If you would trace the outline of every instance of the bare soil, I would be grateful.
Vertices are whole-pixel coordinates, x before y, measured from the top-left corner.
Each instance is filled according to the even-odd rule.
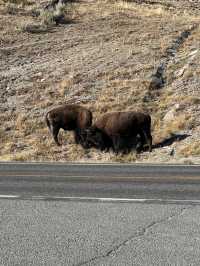
[[[40,21],[35,11],[42,10],[49,1],[28,1],[30,4],[6,4],[0,0],[0,160],[37,161],[74,161],[103,162],[107,161],[128,162],[151,162],[200,163],[200,63],[200,8],[198,1],[178,0],[169,1],[163,0],[127,1],[103,1],[87,0],[77,1],[70,5],[70,19],[68,23],[64,24],[53,25],[41,31],[30,31],[29,28],[39,25]],[[136,155],[134,151],[128,155],[121,155],[115,156],[112,152],[104,153],[94,150],[86,150],[75,144],[71,132],[59,132],[63,144],[60,148],[55,145],[44,121],[44,116],[47,111],[55,106],[65,103],[78,103],[90,107],[94,114],[94,120],[100,115],[108,111],[121,110],[141,110],[148,111],[152,117],[152,132],[154,144],[153,153],[146,152]],[[163,82],[161,88],[148,87],[155,80],[155,74],[160,68]]]

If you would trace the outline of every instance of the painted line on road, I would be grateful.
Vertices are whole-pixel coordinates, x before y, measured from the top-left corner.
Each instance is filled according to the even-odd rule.
[[[71,181],[78,182],[76,181],[91,182],[95,181],[102,182],[113,182],[117,181],[120,182],[121,181],[126,182],[124,181],[131,182],[129,181],[136,182],[167,182],[173,182],[173,183],[186,181],[191,182],[200,182],[200,176],[195,176],[197,175],[192,176],[190,175],[186,176],[178,175],[174,175],[170,173],[164,176],[161,175],[163,174],[153,176],[151,175],[141,175],[133,176],[135,175],[119,176],[104,176],[99,174],[93,175],[67,175],[66,173],[57,175],[58,174],[52,173],[45,174],[41,173],[37,173],[33,174],[25,173],[19,174],[21,173],[8,173],[0,172],[0,178],[7,178],[9,181],[9,177],[18,179],[20,178],[24,178],[28,179],[26,180],[27,182],[29,178],[42,178],[38,181],[43,181],[42,179],[46,178],[47,179],[53,178],[56,183],[57,179],[61,179],[65,178],[64,182],[65,181]]]
[[[94,202],[99,203],[97,202],[108,203],[141,203],[156,204],[183,204],[200,205],[200,200],[190,199],[159,199],[153,198],[155,199],[141,198],[107,198],[87,197],[77,197],[57,196],[45,196],[39,195],[35,196],[23,195],[0,195],[0,199],[8,199],[29,200],[34,200],[55,201],[61,201],[82,202]]]
[[[17,195],[0,195],[0,198],[10,199],[11,198],[19,198],[19,196]]]

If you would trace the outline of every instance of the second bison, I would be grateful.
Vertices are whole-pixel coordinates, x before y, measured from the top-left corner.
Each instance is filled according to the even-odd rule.
[[[49,128],[57,145],[61,145],[60,144],[58,140],[58,135],[59,131],[62,127],[65,131],[74,131],[75,135],[75,139],[76,143],[79,143],[80,141],[81,136],[79,134],[79,130],[89,127],[92,123],[92,115],[91,111],[84,107],[79,105],[73,104],[65,104],[53,109],[48,112],[47,113],[45,118],[46,120],[47,125]]]
[[[81,144],[85,147],[94,147],[98,148],[102,150],[112,148],[116,154],[120,151],[125,152],[130,151],[134,144],[137,143],[136,150],[138,151],[144,148],[147,144],[150,152],[152,149],[151,123],[151,119],[150,115],[140,112],[127,111],[125,112],[117,112],[107,113],[103,115],[96,121],[94,125],[86,130],[82,130],[83,134],[84,143]]]

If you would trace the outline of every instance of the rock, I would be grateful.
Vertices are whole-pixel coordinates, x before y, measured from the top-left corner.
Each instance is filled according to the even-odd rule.
[[[181,105],[179,103],[177,104],[176,104],[171,108],[172,109],[168,111],[165,115],[163,119],[164,122],[169,122],[175,119],[177,111],[179,111],[181,109]]]
[[[175,109],[176,111],[180,109],[180,104],[176,104],[175,107]]]
[[[163,87],[165,82],[164,80],[163,73],[164,75],[165,66],[163,62],[158,68],[155,74],[152,75],[151,80],[149,87],[150,90],[155,90],[159,89]]]
[[[174,77],[178,78],[182,76],[183,76],[184,73],[186,69],[186,67],[184,67],[174,73]]]
[[[176,111],[175,109],[172,109],[166,113],[163,119],[164,122],[169,122],[175,119]]]
[[[162,78],[154,76],[153,78],[152,76],[152,79],[150,83],[149,88],[151,90],[156,90],[162,88],[164,84],[164,82]]]

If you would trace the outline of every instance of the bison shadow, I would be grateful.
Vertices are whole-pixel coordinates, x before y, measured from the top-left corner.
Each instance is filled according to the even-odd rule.
[[[180,141],[185,139],[190,136],[192,135],[186,134],[173,134],[168,138],[167,138],[160,142],[153,145],[152,144],[152,149],[162,148],[163,147],[172,145],[175,142]]]

